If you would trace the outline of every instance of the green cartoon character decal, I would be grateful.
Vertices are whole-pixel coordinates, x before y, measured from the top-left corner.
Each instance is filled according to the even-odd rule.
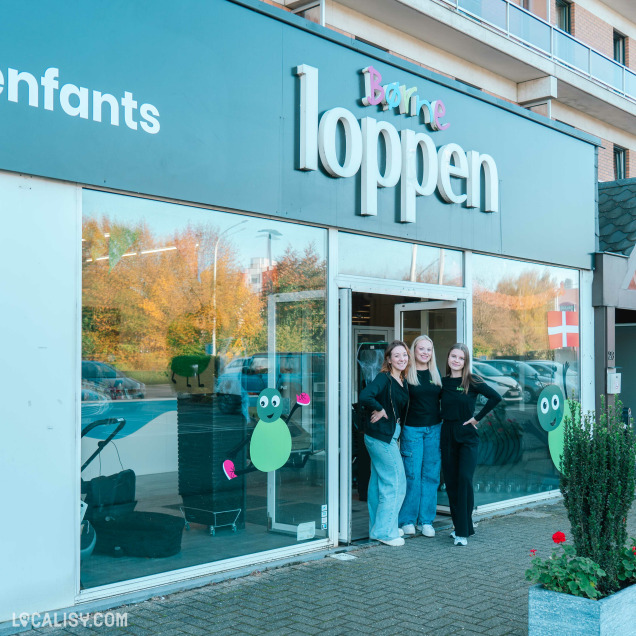
[[[243,441],[229,453],[229,458],[223,462],[223,469],[228,479],[233,479],[239,475],[256,470],[263,472],[275,471],[285,465],[290,458],[292,446],[292,439],[288,423],[298,406],[309,405],[310,397],[305,393],[298,394],[296,403],[288,416],[283,418],[283,402],[280,392],[273,388],[265,388],[259,395],[257,405],[257,412],[259,419],[251,435]],[[236,470],[233,460],[241,448],[249,442],[251,464],[244,469]]]
[[[539,396],[537,408],[537,413],[540,424],[544,430],[550,432],[556,429],[562,422],[564,411],[564,396],[562,391],[557,385],[549,385],[542,390]]]
[[[564,431],[565,427],[563,424],[564,417],[571,417],[571,413],[569,405],[565,399],[563,392],[557,385],[548,385],[541,392],[538,399],[537,410],[537,414],[539,422],[542,428],[548,432],[548,445],[551,458],[557,469],[561,472],[561,457],[563,453],[564,445]]]

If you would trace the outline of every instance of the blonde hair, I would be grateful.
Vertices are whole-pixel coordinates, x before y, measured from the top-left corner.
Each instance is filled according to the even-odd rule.
[[[411,356],[407,345],[403,341],[397,340],[393,340],[387,347],[384,353],[384,357],[381,372],[391,374],[391,370],[390,357],[393,350],[399,346],[404,348],[408,357],[408,363],[406,369],[400,372],[400,376],[403,381],[406,378],[411,366]]]
[[[430,342],[432,349],[431,358],[428,364],[428,369],[430,373],[432,382],[441,387],[441,378],[437,367],[434,346],[432,339],[427,335],[424,334],[417,337],[413,342],[410,349],[411,357],[411,364],[408,369],[407,379],[408,383],[414,386],[420,385],[417,373],[415,350],[418,343],[423,340]]]
[[[450,354],[453,350],[459,350],[463,352],[465,356],[464,361],[464,366],[462,370],[461,385],[466,393],[468,392],[471,384],[483,382],[483,379],[479,376],[471,372],[471,356],[468,347],[462,343],[456,343],[451,346],[448,352],[446,364],[446,376],[451,377],[451,370],[448,361]]]

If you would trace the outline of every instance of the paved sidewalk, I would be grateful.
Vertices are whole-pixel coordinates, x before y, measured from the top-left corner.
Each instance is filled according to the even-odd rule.
[[[333,635],[402,635],[412,633],[438,635],[527,634],[527,583],[523,575],[530,562],[529,549],[537,549],[540,556],[548,556],[553,546],[551,535],[559,529],[569,537],[569,524],[561,502],[520,510],[513,514],[482,520],[466,548],[454,547],[446,529],[433,539],[421,537],[409,538],[404,547],[394,548],[375,543],[346,552],[352,560],[330,558],[288,566],[120,608],[128,613],[128,626],[124,628],[39,629],[34,632],[48,635],[85,633],[159,636],[183,634],[198,635],[316,634]],[[634,506],[629,519],[630,536],[636,536],[636,510]]]

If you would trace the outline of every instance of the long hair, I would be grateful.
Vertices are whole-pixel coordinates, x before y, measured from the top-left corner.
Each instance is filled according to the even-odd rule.
[[[471,356],[468,347],[462,343],[456,343],[449,348],[446,363],[446,376],[450,378],[451,372],[448,362],[449,354],[454,350],[460,350],[465,354],[464,366],[462,370],[462,377],[461,385],[465,392],[468,392],[471,384],[479,383],[483,381],[481,377],[476,375],[471,372]]]
[[[408,373],[411,366],[411,358],[409,350],[406,344],[402,341],[398,340],[393,340],[387,347],[384,353],[384,357],[381,372],[391,373],[390,357],[393,350],[399,346],[403,347],[407,353],[408,357],[408,364],[404,371],[399,372],[402,380],[406,379]]]
[[[418,343],[423,340],[430,342],[432,349],[431,359],[428,364],[428,368],[431,375],[431,379],[434,384],[441,386],[441,379],[437,366],[434,345],[432,339],[426,335],[419,335],[413,342],[410,349],[411,357],[411,363],[408,368],[407,380],[411,385],[418,386],[419,382],[416,365],[415,349]]]

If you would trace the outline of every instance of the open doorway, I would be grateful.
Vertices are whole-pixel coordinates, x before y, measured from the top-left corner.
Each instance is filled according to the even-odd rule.
[[[444,359],[446,351],[463,336],[463,306],[460,301],[442,301],[419,298],[342,290],[351,295],[341,305],[341,311],[351,310],[348,323],[341,314],[341,328],[348,326],[349,332],[341,341],[348,344],[347,351],[341,349],[341,355],[348,358],[348,373],[342,373],[340,382],[348,382],[347,390],[341,391],[341,399],[349,400],[347,405],[342,405],[341,413],[344,417],[341,423],[350,433],[350,453],[351,457],[349,483],[340,484],[350,492],[348,510],[343,512],[349,518],[345,530],[348,542],[368,538],[367,490],[370,472],[370,461],[364,442],[363,422],[358,403],[360,392],[380,372],[386,347],[394,338],[403,339],[409,347],[417,335],[428,334],[433,341],[440,360]]]

